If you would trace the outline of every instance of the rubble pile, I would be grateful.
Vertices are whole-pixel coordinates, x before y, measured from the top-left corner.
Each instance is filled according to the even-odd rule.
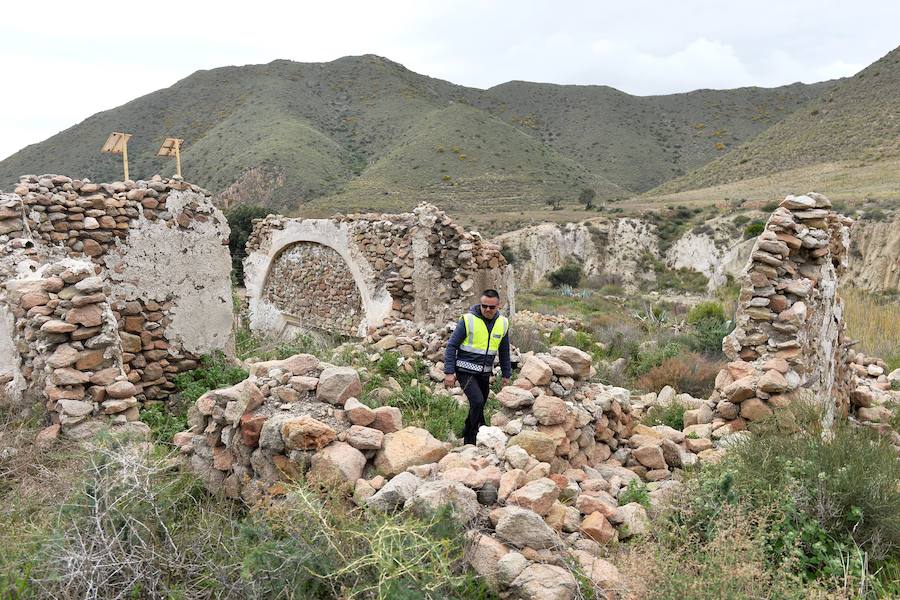
[[[600,557],[604,546],[647,530],[646,508],[635,502],[618,502],[630,487],[645,481],[652,502],[660,503],[678,488],[682,469],[719,456],[706,425],[683,432],[664,426],[647,427],[633,419],[629,391],[591,382],[591,356],[575,348],[559,345],[546,354],[525,354],[518,378],[495,395],[502,407],[478,433],[476,446],[452,447],[419,427],[404,427],[400,409],[388,406],[371,407],[359,400],[363,386],[356,369],[329,365],[310,355],[298,355],[285,360],[252,364],[249,378],[233,387],[205,393],[189,411],[189,430],[176,435],[175,441],[210,490],[253,504],[284,491],[284,482],[302,478],[316,486],[345,489],[359,505],[374,510],[427,510],[450,503],[460,520],[483,532],[473,535],[473,566],[501,589],[526,589],[537,575],[548,569],[564,583],[572,579],[562,563],[576,559],[603,585],[612,585],[614,568]],[[504,581],[500,561],[509,553],[510,574]]]

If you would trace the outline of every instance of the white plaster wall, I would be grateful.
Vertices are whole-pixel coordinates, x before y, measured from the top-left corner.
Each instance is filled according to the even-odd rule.
[[[21,361],[13,339],[14,333],[14,318],[4,305],[0,304],[0,382],[5,382],[0,384],[0,406],[11,407],[18,407],[22,401],[22,395],[26,385],[21,373]]]
[[[285,335],[293,332],[293,327],[284,318],[280,310],[263,297],[266,279],[273,262],[284,249],[298,242],[309,242],[318,243],[333,249],[343,258],[360,292],[364,317],[361,321],[358,334],[364,336],[368,325],[380,323],[391,314],[392,300],[387,290],[375,284],[375,272],[364,257],[358,252],[346,223],[337,224],[329,219],[284,220],[284,229],[271,229],[268,241],[244,260],[245,280],[250,326],[253,331],[262,331],[276,335]]]
[[[190,353],[200,354],[230,349],[233,318],[230,276],[231,262],[227,244],[229,229],[226,219],[203,195],[188,191],[176,191],[169,194],[166,205],[168,210],[177,215],[188,202],[196,202],[201,208],[197,211],[208,217],[206,223],[194,220],[187,229],[166,226],[164,222],[143,222],[129,231],[128,238],[105,256],[107,276],[113,287],[112,297],[128,300],[141,299],[162,302],[171,300],[174,304],[171,310],[172,321],[166,329],[166,339],[179,344]]]

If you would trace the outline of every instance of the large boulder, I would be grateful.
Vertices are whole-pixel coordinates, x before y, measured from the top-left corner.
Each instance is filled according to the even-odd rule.
[[[376,450],[381,448],[385,434],[381,431],[373,428],[356,425],[352,425],[346,433],[346,441],[351,445],[360,450]]]
[[[427,515],[435,512],[445,506],[450,506],[453,515],[456,520],[464,524],[470,522],[478,514],[479,506],[476,492],[457,481],[447,480],[437,480],[420,484],[412,497],[404,503],[404,508],[418,515]]]
[[[317,400],[335,405],[343,406],[346,400],[351,397],[358,397],[362,392],[362,387],[357,371],[350,367],[329,367],[322,371],[316,391]]]
[[[375,466],[384,476],[394,476],[413,466],[437,462],[447,454],[448,448],[434,437],[426,430],[415,427],[407,427],[402,430],[386,434],[381,448],[375,456]]]
[[[307,477],[310,482],[326,487],[353,485],[361,476],[366,463],[366,458],[360,451],[343,442],[334,442],[314,455],[311,462],[311,467]]]
[[[374,494],[365,500],[365,504],[370,508],[384,512],[392,511],[403,506],[405,502],[411,498],[422,482],[418,477],[408,472],[404,472],[391,479],[379,490]]]
[[[351,397],[346,400],[344,407],[345,414],[350,422],[354,425],[365,426],[371,425],[375,419],[375,412],[369,407],[363,404],[357,398]]]
[[[551,348],[551,355],[564,361],[572,367],[576,378],[581,379],[586,379],[590,377],[590,373],[592,362],[591,356],[585,352],[577,348],[570,346],[555,346]]]
[[[520,548],[527,547],[538,549],[553,548],[560,543],[559,537],[540,515],[531,510],[515,506],[507,506],[496,510],[498,518],[495,530],[499,537]]]
[[[308,415],[301,416],[283,421],[281,425],[281,431],[285,446],[289,450],[297,450],[320,449],[325,447],[336,439],[336,432],[328,425],[319,421]]]
[[[550,383],[553,373],[551,368],[546,363],[532,355],[525,357],[524,363],[520,371],[519,376],[529,380],[533,385],[545,385]]]
[[[497,401],[504,407],[514,410],[529,406],[534,402],[534,396],[529,391],[516,386],[505,386],[496,396]]]
[[[510,551],[504,544],[492,537],[470,529],[466,535],[470,543],[467,548],[466,557],[467,561],[478,575],[485,580],[492,589],[498,589],[498,561]]]
[[[538,514],[543,516],[547,514],[554,503],[558,499],[560,492],[559,488],[553,480],[548,478],[541,478],[527,484],[510,494],[507,500],[507,504],[519,506],[530,509]]]
[[[567,404],[561,399],[556,397],[543,395],[537,398],[534,402],[532,409],[535,417],[541,425],[556,425],[564,422],[567,414]]]
[[[525,430],[520,433],[510,438],[507,443],[507,447],[519,446],[536,459],[543,462],[551,462],[555,456],[557,444],[555,440],[547,434],[542,432],[531,430]]]
[[[574,577],[567,569],[554,565],[538,563],[532,563],[524,569],[521,573],[513,582],[511,588],[518,599],[524,600],[570,600],[574,598],[578,586]]]
[[[318,358],[309,354],[298,354],[282,360],[278,360],[259,362],[250,365],[249,370],[251,375],[256,376],[266,376],[270,370],[277,369],[289,372],[296,376],[301,376],[316,370],[320,366],[320,362]]]

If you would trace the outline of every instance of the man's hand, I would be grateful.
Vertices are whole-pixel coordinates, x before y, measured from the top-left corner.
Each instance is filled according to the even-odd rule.
[[[510,379],[506,377],[505,377],[501,379],[501,383],[504,387],[509,385],[510,383]]]
[[[445,387],[449,389],[455,386],[456,382],[456,375],[451,373],[452,374],[445,374],[443,382]]]

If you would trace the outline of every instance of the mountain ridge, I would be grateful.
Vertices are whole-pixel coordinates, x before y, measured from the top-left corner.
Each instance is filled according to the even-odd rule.
[[[197,71],[171,85],[92,116],[39,143],[27,146],[0,163],[0,186],[10,186],[25,172],[60,172],[100,180],[120,178],[120,160],[97,152],[111,130],[133,133],[129,148],[131,171],[137,178],[174,170],[170,160],[154,157],[163,137],[184,137],[183,169],[185,176],[218,194],[230,190],[232,202],[249,202],[260,196],[269,207],[290,213],[311,201],[335,197],[336,209],[363,207],[386,195],[399,195],[404,205],[423,195],[449,207],[471,194],[512,209],[538,206],[557,198],[573,202],[584,188],[596,189],[598,199],[627,197],[642,192],[704,164],[729,148],[759,133],[823,92],[827,84],[794,84],[777,88],[740,88],[736,90],[701,90],[672,95],[633,96],[610,87],[509,82],[481,90],[416,73],[398,63],[375,55],[343,57],[327,63],[302,63],[280,59],[262,65],[227,66]],[[236,193],[237,184],[262,172],[279,173],[268,189],[245,185],[254,192]]]

